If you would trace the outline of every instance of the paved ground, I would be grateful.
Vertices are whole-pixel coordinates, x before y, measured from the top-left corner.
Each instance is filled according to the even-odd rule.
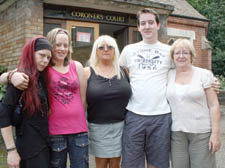
[[[221,121],[221,149],[217,152],[216,156],[217,162],[217,168],[225,168],[225,105],[221,105],[221,112],[222,116]],[[92,156],[90,156],[89,158],[90,163],[89,168],[96,168],[95,165],[94,157]]]
[[[221,115],[222,113],[221,122],[221,149],[217,152],[216,156],[217,162],[217,168],[225,168],[225,101],[223,106],[222,104],[221,107]],[[95,165],[94,157],[92,156],[90,156],[89,159],[89,168],[96,168]],[[0,168],[6,168],[6,166],[2,165],[0,165]],[[0,162],[1,160],[1,159],[5,159],[5,157],[3,156],[4,158],[1,158],[0,156]]]
[[[217,168],[225,168],[225,105],[221,105],[221,112],[222,116],[221,121],[221,147],[219,151],[218,151],[216,155],[217,159],[216,157],[217,161]]]

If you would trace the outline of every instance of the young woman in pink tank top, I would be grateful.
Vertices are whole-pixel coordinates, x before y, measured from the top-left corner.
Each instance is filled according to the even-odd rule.
[[[52,59],[47,69],[47,71],[49,78],[47,82],[48,88],[48,94],[50,110],[50,113],[48,117],[50,140],[50,160],[52,168],[66,168],[67,160],[68,153],[70,160],[70,168],[88,168],[88,129],[85,115],[86,93],[87,82],[84,76],[83,66],[79,62],[71,60],[71,42],[69,34],[65,29],[55,28],[48,33],[47,38],[53,46]],[[29,78],[26,74],[16,72],[13,76],[12,83],[18,88],[22,90],[27,89]]]
[[[69,155],[71,168],[88,168],[88,144],[87,125],[84,108],[86,96],[86,81],[85,79],[82,65],[79,62],[71,60],[71,44],[70,37],[67,31],[63,29],[59,28],[55,28],[48,33],[47,38],[53,45],[53,55],[52,60],[48,69],[48,73],[49,77],[48,82],[48,90],[50,107],[51,111],[49,117],[49,131],[50,135],[51,157],[51,167],[64,168],[68,166],[66,166],[67,158],[68,153]]]

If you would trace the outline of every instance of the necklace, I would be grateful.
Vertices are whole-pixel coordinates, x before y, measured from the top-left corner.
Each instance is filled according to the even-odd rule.
[[[110,71],[106,72],[108,71],[104,70],[98,66],[97,67],[98,74],[106,78],[111,78],[112,76],[112,72],[113,74],[114,67],[111,67]]]
[[[109,70],[107,74],[106,71],[103,70],[99,67],[101,66],[97,66],[97,70],[99,75],[102,76],[108,80],[109,86],[113,85],[112,84],[111,79],[112,81],[112,74],[114,70],[114,66],[113,68],[112,66],[110,72]]]

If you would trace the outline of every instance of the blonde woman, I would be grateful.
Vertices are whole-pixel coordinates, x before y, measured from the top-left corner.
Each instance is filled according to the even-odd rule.
[[[93,46],[92,52],[89,60],[90,66],[85,68],[85,73],[87,81],[87,111],[88,117],[89,139],[90,153],[95,156],[96,166],[98,168],[107,168],[108,166],[112,168],[120,168],[120,161],[122,141],[122,135],[124,123],[124,119],[126,114],[126,106],[131,95],[131,89],[128,80],[128,75],[126,72],[126,70],[120,67],[118,62],[119,54],[119,50],[116,41],[111,37],[107,35],[103,35],[98,38],[95,42]]]
[[[79,62],[71,60],[71,43],[70,36],[66,30],[60,28],[56,28],[47,33],[47,39],[52,43],[53,47],[53,55],[52,60],[48,69],[48,73],[49,77],[48,84],[49,100],[51,112],[49,116],[49,131],[50,135],[51,157],[51,167],[64,168],[66,167],[67,157],[69,153],[70,165],[71,168],[88,168],[88,145],[87,126],[84,107],[86,94],[86,82],[82,65]]]

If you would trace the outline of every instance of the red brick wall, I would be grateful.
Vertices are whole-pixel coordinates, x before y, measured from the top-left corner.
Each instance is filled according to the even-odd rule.
[[[191,30],[195,32],[195,37],[194,44],[197,56],[197,58],[195,62],[195,65],[203,68],[211,69],[211,51],[207,49],[202,49],[202,41],[201,43],[202,36],[206,36],[207,35],[208,23],[207,21],[193,20],[194,19],[182,18],[173,16],[169,16],[168,19],[168,27],[173,28],[181,29],[186,30]]]
[[[43,35],[43,0],[17,0],[14,4],[9,7],[4,11],[0,13],[0,64],[8,67],[8,69],[12,69],[16,67],[21,51],[23,45],[26,40],[37,35]],[[209,51],[205,49],[205,50],[201,49],[202,44],[201,43],[201,37],[207,35],[208,22],[182,18],[181,17],[169,16],[168,19],[168,27],[195,31],[196,35],[196,39],[195,39],[194,43],[198,56],[195,65],[206,68],[211,68],[211,56]]]
[[[43,34],[43,8],[42,1],[40,0],[17,0],[15,3],[10,6],[4,11],[0,13],[0,64],[6,66],[9,70],[15,68],[18,62],[19,56],[20,56],[21,50],[26,40],[27,40],[36,35],[40,35]]]

